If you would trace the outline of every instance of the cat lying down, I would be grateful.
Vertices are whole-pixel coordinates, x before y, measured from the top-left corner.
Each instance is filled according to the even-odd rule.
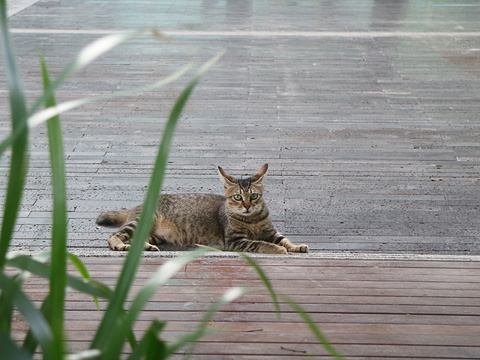
[[[295,245],[276,230],[271,221],[268,210],[263,197],[263,180],[268,168],[266,163],[251,177],[244,179],[238,179],[230,175],[222,168],[218,167],[220,177],[223,182],[225,196],[210,194],[189,194],[163,195],[158,205],[152,230],[148,241],[145,245],[145,250],[158,251],[167,245],[183,248],[201,245],[229,251],[238,251],[269,254],[285,254],[289,252],[305,253],[309,250],[307,245]],[[98,225],[121,228],[107,240],[109,247],[113,250],[128,250],[130,240],[135,230],[142,206],[140,205],[129,210],[106,211],[100,214],[96,221]]]

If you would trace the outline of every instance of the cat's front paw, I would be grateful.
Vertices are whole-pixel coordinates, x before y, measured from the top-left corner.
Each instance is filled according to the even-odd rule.
[[[299,245],[297,245],[291,250],[290,250],[291,252],[302,253],[308,253],[309,251],[309,247],[307,245],[303,244]]]
[[[122,243],[120,244],[116,244],[112,249],[112,250],[119,251],[128,251],[131,245],[130,244],[126,244]]]
[[[144,248],[145,251],[160,251],[160,249],[155,245],[151,244],[147,242],[146,241]]]
[[[286,255],[288,252],[286,248],[281,246],[275,246],[275,247],[271,253],[274,254]]]

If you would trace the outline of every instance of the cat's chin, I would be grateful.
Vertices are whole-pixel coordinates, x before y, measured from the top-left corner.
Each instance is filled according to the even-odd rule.
[[[245,211],[235,211],[235,214],[245,217],[248,217],[254,214],[254,212],[250,211],[248,211],[248,212],[244,210]]]

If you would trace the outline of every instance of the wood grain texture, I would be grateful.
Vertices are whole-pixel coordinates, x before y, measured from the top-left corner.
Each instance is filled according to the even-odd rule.
[[[373,261],[353,260],[298,260],[277,258],[258,260],[278,292],[289,296],[303,307],[338,350],[349,359],[477,359],[480,355],[480,321],[480,262]],[[240,259],[202,258],[189,264],[164,286],[147,305],[135,327],[139,336],[153,319],[166,320],[168,324],[163,337],[167,341],[196,328],[210,305],[232,286],[258,286],[259,290],[244,296],[223,308],[214,318],[209,327],[221,332],[202,338],[193,359],[270,359],[329,358],[307,327],[285,302],[281,301],[282,319],[277,319],[272,301],[253,270]],[[87,295],[70,292],[67,296],[65,316],[71,351],[78,351],[87,348],[105,308],[105,301],[100,301],[100,311],[96,310],[94,302]],[[83,258],[93,278],[114,286],[123,258]],[[143,259],[133,289],[134,293],[165,260],[160,258]],[[24,288],[34,300],[39,301],[45,297],[46,281],[33,277]],[[22,339],[27,326],[21,321],[15,321],[14,328],[17,338]]]
[[[266,162],[271,167],[265,183],[266,197],[276,228],[297,243],[306,243],[313,252],[344,252],[440,254],[480,254],[478,215],[480,200],[480,122],[479,118],[480,8],[474,1],[459,4],[368,1],[359,0],[340,2],[305,0],[301,2],[243,1],[166,1],[126,0],[114,3],[110,0],[54,1],[42,0],[9,17],[27,96],[33,100],[42,90],[37,54],[42,51],[54,77],[86,43],[116,31],[153,26],[171,35],[174,41],[167,44],[145,36],[107,53],[57,91],[58,102],[140,86],[162,78],[192,61],[200,63],[226,47],[226,55],[207,73],[190,99],[175,136],[164,188],[165,193],[223,193],[215,168],[219,164],[235,174],[247,175]],[[68,177],[70,251],[108,254],[105,241],[111,231],[97,229],[95,219],[102,210],[136,206],[142,202],[165,119],[187,79],[155,91],[86,105],[62,116]],[[32,131],[29,177],[13,246],[15,250],[38,252],[49,247],[51,204],[50,176],[45,131],[41,128]],[[8,104],[5,96],[0,99],[0,136],[8,133]],[[0,190],[4,189],[9,156],[0,158]]]

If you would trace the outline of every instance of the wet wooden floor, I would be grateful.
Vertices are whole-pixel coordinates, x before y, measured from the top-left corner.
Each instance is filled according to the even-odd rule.
[[[307,311],[332,344],[348,359],[480,359],[480,262],[341,260],[271,258],[257,260],[271,280],[276,291],[289,296]],[[192,359],[305,359],[330,358],[298,315],[281,299],[282,315],[278,321],[273,302],[265,289],[247,294],[225,307],[214,318],[209,327],[220,331],[204,338],[195,350]],[[167,341],[195,329],[201,322],[206,310],[229,288],[239,286],[263,287],[256,273],[241,258],[202,258],[189,264],[163,287],[148,304],[136,326],[138,336],[142,333],[153,319],[165,320],[169,323],[162,337]],[[100,303],[101,310],[97,311],[93,301],[86,295],[73,292],[68,294],[65,317],[71,352],[76,352],[87,348],[106,306],[105,302]],[[85,262],[93,278],[113,287],[123,262],[123,258],[84,258]],[[137,291],[157,268],[168,260],[164,258],[144,258],[133,290]],[[26,286],[27,292],[38,301],[46,296],[46,280],[31,278]],[[25,324],[19,321],[14,324],[18,339],[23,336]]]

